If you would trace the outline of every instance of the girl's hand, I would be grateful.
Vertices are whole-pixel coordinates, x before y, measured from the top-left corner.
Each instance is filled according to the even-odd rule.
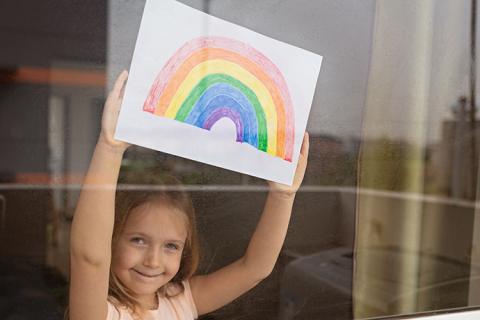
[[[280,183],[269,181],[270,191],[276,193],[274,194],[279,194],[287,196],[294,196],[298,190],[303,180],[307,164],[309,149],[309,136],[308,132],[305,132],[301,148],[298,162],[292,186],[285,185]]]
[[[128,73],[125,69],[118,77],[116,80],[112,90],[109,94],[105,104],[102,119],[102,126],[99,141],[117,151],[123,152],[130,144],[114,139],[114,134],[123,97],[124,92],[123,88],[128,77]]]

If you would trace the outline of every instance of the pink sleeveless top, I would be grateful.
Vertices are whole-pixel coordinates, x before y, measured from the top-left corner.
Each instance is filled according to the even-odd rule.
[[[159,304],[158,309],[148,311],[148,315],[144,320],[154,320],[158,319],[165,320],[192,320],[197,318],[198,316],[196,307],[194,303],[190,287],[188,281],[184,281],[183,283],[185,290],[181,293],[172,297],[164,297],[158,294]],[[134,320],[133,318],[126,308],[118,308],[108,301],[108,311],[106,320]]]

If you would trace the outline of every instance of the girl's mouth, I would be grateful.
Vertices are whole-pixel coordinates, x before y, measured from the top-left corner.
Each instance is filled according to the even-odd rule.
[[[139,271],[133,268],[131,269],[142,276],[150,278],[154,278],[159,276],[163,274],[163,273],[156,274],[150,275],[152,274],[147,274]]]

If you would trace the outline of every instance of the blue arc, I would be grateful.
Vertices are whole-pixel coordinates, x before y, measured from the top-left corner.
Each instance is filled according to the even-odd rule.
[[[219,83],[209,87],[195,104],[185,121],[187,123],[201,128],[205,128],[205,123],[215,111],[224,108],[229,108],[240,115],[241,120],[243,127],[243,141],[244,141],[258,149],[258,128],[255,110],[243,93],[231,85],[223,83]]]

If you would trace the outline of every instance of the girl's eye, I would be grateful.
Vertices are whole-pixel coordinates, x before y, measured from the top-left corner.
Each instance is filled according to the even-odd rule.
[[[174,243],[167,243],[166,246],[167,249],[172,250],[177,250],[179,249],[179,245],[178,245]]]
[[[140,237],[132,237],[130,241],[135,244],[140,245],[144,245],[146,243],[144,239]]]

